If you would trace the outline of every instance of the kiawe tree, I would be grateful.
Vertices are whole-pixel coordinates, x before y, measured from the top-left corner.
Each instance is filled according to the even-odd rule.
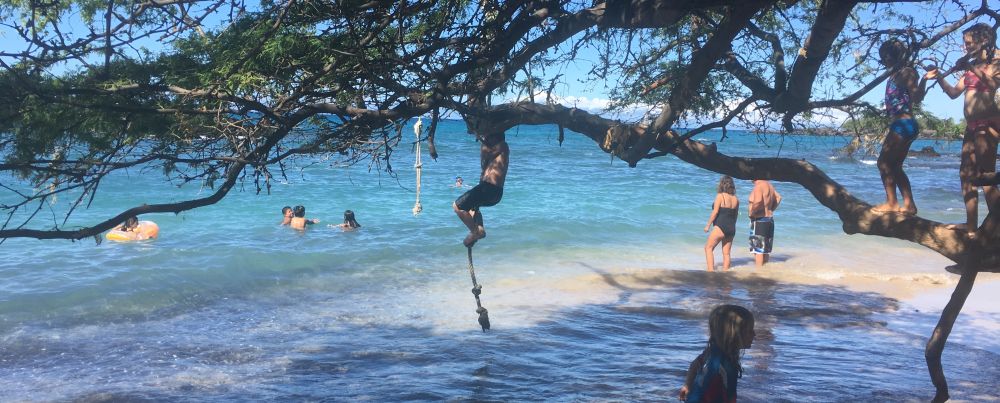
[[[238,0],[85,1],[44,3],[4,0],[0,2],[0,32],[24,46],[0,50],[0,170],[8,174],[0,184],[8,194],[0,238],[80,239],[101,234],[131,215],[156,212],[179,212],[216,203],[239,184],[252,183],[257,192],[268,191],[271,182],[307,157],[330,154],[351,163],[368,163],[392,173],[391,154],[402,144],[403,126],[413,117],[431,115],[427,138],[432,145],[436,125],[443,114],[454,110],[465,119],[470,130],[485,133],[527,124],[551,124],[589,137],[600,148],[639,170],[642,160],[673,155],[697,167],[743,179],[761,178],[800,184],[841,219],[844,232],[901,238],[924,246],[956,262],[962,276],[927,346],[928,365],[939,402],[949,398],[940,356],[955,319],[979,271],[1000,271],[998,209],[991,209],[974,238],[919,216],[880,214],[809,162],[795,159],[733,157],[690,139],[703,131],[738,126],[796,131],[815,125],[825,116],[870,116],[881,108],[861,99],[884,82],[891,72],[878,66],[877,45],[889,38],[901,38],[911,46],[913,61],[937,60],[942,66],[955,59],[956,32],[978,20],[1000,25],[996,4],[949,1],[758,0],[504,1],[284,1],[248,5]],[[67,228],[65,219],[77,208],[86,206],[109,174],[130,168],[163,173],[166,187],[190,182],[215,189],[207,196],[172,202],[151,200],[89,226]],[[558,93],[577,79],[584,85],[604,85],[613,99],[608,111],[588,111],[562,104]],[[43,219],[37,214],[57,195],[72,195],[74,202],[63,218]],[[649,122],[621,121],[613,112],[645,109]],[[583,67],[583,55],[598,55],[594,62]]]

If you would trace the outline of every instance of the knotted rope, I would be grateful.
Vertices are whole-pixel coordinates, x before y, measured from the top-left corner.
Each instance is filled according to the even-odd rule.
[[[476,312],[479,314],[478,321],[482,328],[483,332],[490,329],[490,323],[487,309],[483,307],[480,300],[480,296],[482,288],[477,282],[474,270],[472,255],[472,247],[467,247],[468,253],[469,270],[473,285],[472,292],[475,297],[477,308]]]
[[[415,148],[416,152],[415,166],[416,174],[416,199],[415,204],[412,210],[413,215],[416,216],[422,211],[422,206],[420,202],[421,182],[421,173],[422,169],[420,135],[421,135],[422,121],[420,117],[418,117],[418,121],[415,123],[414,130],[416,138],[416,144]]]

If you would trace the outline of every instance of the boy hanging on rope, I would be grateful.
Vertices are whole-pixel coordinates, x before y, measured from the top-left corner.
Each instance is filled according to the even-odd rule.
[[[503,193],[503,188],[509,164],[509,148],[503,132],[483,135],[477,135],[481,143],[480,155],[482,171],[479,184],[459,197],[454,203],[453,207],[457,215],[468,228],[470,232],[463,242],[465,246],[470,248],[479,240],[486,236],[480,207],[487,207],[495,205],[501,200]]]

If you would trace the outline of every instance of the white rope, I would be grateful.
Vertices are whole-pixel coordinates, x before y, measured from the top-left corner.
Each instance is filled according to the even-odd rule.
[[[417,216],[422,210],[422,206],[420,202],[421,182],[421,173],[422,169],[420,136],[421,136],[422,121],[420,117],[418,117],[418,121],[415,123],[414,130],[416,138],[416,148],[415,146],[416,154],[415,164],[416,176],[416,201],[412,211],[414,216]]]

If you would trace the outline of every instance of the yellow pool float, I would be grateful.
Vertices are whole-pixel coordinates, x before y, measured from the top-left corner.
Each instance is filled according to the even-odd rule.
[[[112,241],[125,242],[136,241],[150,239],[155,239],[158,235],[159,228],[157,224],[151,221],[139,221],[137,227],[132,231],[125,231],[118,229],[109,231],[105,236],[105,238]]]

